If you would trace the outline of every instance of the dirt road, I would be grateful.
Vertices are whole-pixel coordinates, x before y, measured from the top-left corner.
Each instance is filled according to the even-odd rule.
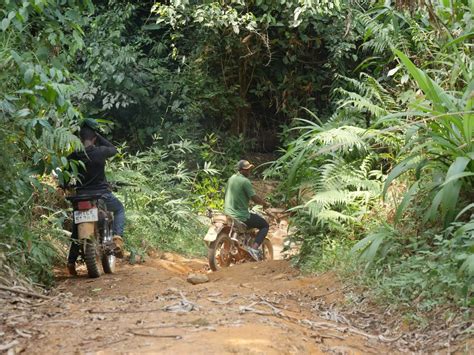
[[[341,287],[331,273],[315,278],[303,277],[284,260],[241,264],[216,273],[206,273],[206,264],[204,260],[191,260],[172,254],[165,254],[138,265],[121,264],[115,274],[95,279],[88,279],[83,268],[79,277],[59,276],[56,299],[37,302],[33,316],[17,311],[15,316],[7,319],[8,327],[14,327],[18,334],[16,352],[24,351],[29,354],[76,353],[110,354],[119,352],[134,353],[189,354],[252,354],[385,353],[389,350],[386,340],[343,323],[328,305],[342,298]],[[210,282],[196,285],[185,282],[189,272],[205,273],[209,276]]]

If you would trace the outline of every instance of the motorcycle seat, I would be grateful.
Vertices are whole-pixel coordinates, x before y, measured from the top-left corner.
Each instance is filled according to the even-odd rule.
[[[248,226],[244,223],[236,219],[233,219],[234,227],[235,227],[240,230],[245,231],[248,229]]]
[[[66,199],[74,203],[75,202],[84,201],[97,200],[101,198],[103,194],[92,194],[90,195],[80,195],[70,196],[66,197]]]

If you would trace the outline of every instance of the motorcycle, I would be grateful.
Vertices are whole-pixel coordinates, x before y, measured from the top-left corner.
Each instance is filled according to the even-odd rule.
[[[78,242],[80,246],[80,255],[85,262],[89,277],[94,278],[100,277],[101,273],[98,264],[102,263],[102,268],[105,273],[112,273],[115,271],[116,257],[114,253],[115,245],[113,241],[113,213],[107,210],[106,204],[101,198],[102,194],[92,194],[90,195],[78,195],[66,197],[73,205],[73,222],[77,230]]]
[[[73,222],[77,230],[78,242],[80,246],[80,254],[86,265],[88,272],[88,276],[92,278],[100,277],[101,273],[98,265],[102,263],[102,268],[105,273],[115,273],[116,256],[114,251],[116,246],[113,240],[113,225],[114,217],[112,212],[107,210],[106,204],[101,198],[103,194],[82,194],[65,197],[73,204]],[[119,181],[109,182],[109,187],[110,191],[117,191],[120,187],[133,186],[137,185]],[[73,185],[61,187],[68,193],[75,190]]]
[[[254,261],[247,251],[247,248],[253,244],[256,234],[256,229],[250,229],[242,222],[238,220],[219,212],[208,210],[208,216],[211,220],[211,225],[207,233],[204,238],[204,240],[208,247],[208,259],[211,270],[216,271],[222,268],[247,261]],[[261,245],[262,251],[262,260],[273,260],[273,247],[270,240],[267,236]]]

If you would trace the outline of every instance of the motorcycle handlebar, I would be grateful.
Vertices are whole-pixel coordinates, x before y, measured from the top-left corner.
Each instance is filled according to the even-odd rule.
[[[110,189],[115,191],[120,187],[137,187],[138,185],[126,182],[120,181],[111,181],[113,182],[108,182],[108,185]],[[77,187],[76,185],[59,185],[57,186],[63,190],[74,189],[78,188]]]
[[[135,187],[139,185],[131,183],[120,181],[113,181],[115,182],[110,182],[110,184],[114,184],[113,185],[122,187],[125,186],[130,186]]]
[[[267,208],[265,208],[258,212],[261,212],[265,214],[269,217],[276,220],[277,222],[280,221],[281,217],[278,216],[278,214],[271,211],[271,207]],[[208,218],[212,218],[212,216],[216,213],[220,214],[224,214],[223,212],[218,210],[214,210],[210,208],[207,208],[206,211],[206,215]],[[288,211],[281,211],[285,213]]]

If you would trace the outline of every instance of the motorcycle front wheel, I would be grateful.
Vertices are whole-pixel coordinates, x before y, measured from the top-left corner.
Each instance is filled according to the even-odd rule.
[[[102,266],[105,273],[109,273],[110,274],[115,272],[116,259],[115,255],[106,255],[104,254],[101,259],[102,263]]]
[[[273,247],[271,241],[268,239],[264,239],[263,243],[262,244],[262,250],[263,260],[273,260]]]
[[[232,253],[231,255],[232,242],[231,238],[225,233],[220,233],[214,241],[210,243],[208,251],[208,257],[209,263],[211,270],[216,271],[224,267],[229,267],[232,261]]]
[[[109,273],[110,274],[115,272],[116,260],[116,256],[112,254],[108,254],[107,251],[104,251],[101,258],[102,266],[103,269],[105,273]],[[105,227],[104,232],[104,243],[111,243],[113,238],[112,233],[111,227],[112,223],[111,223]]]

